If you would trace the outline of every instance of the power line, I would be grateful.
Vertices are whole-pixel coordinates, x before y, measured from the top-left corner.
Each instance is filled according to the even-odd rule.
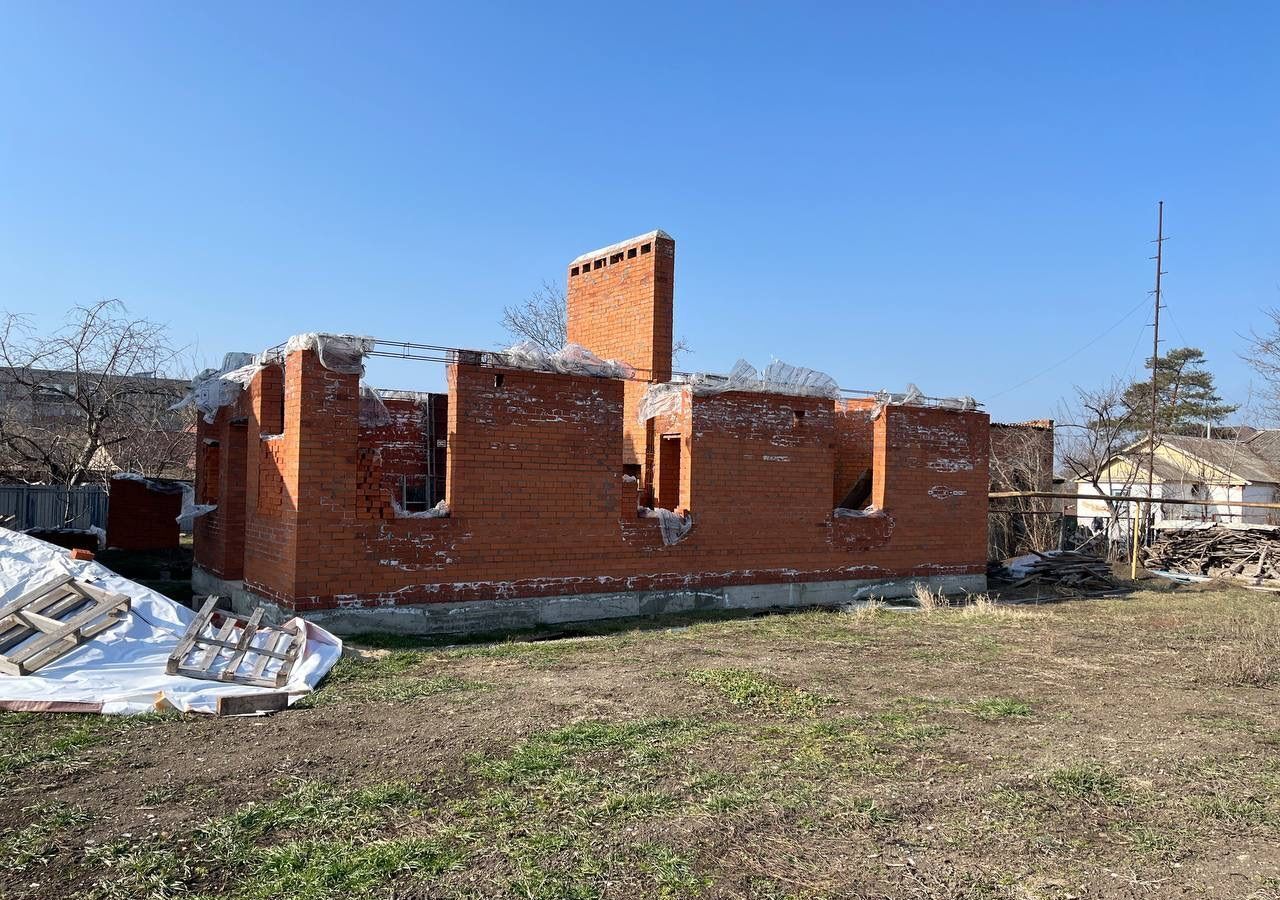
[[[1074,358],[1109,334],[1122,324],[1147,303],[1145,296],[1119,319],[1110,326],[1073,352],[1056,362],[1019,383],[1002,391],[987,397],[984,404],[1024,386],[1050,372]]]

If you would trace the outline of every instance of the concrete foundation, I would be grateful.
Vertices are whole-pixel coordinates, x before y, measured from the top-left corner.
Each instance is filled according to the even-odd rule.
[[[729,586],[691,590],[633,591],[481,601],[447,602],[381,607],[349,607],[308,612],[304,617],[337,634],[372,632],[419,635],[513,630],[605,619],[654,616],[695,611],[794,609],[810,607],[838,607],[874,599],[885,600],[912,596],[917,584],[945,594],[980,593],[986,590],[985,574],[931,576],[900,579],[860,579],[839,581]],[[264,622],[271,625],[292,617],[293,612],[244,588],[243,581],[225,581],[197,568],[193,569],[193,592],[228,597],[236,614],[246,614],[260,605],[265,608]]]

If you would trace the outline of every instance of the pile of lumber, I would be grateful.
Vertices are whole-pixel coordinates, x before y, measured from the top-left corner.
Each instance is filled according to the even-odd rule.
[[[1159,532],[1150,547],[1145,548],[1141,558],[1145,568],[1152,571],[1166,571],[1215,578],[1220,577],[1242,579],[1254,582],[1280,580],[1280,530],[1272,526],[1229,524],[1215,524],[1207,527],[1189,527]]]
[[[1119,586],[1112,574],[1110,566],[1105,559],[1074,551],[1052,551],[1044,553],[1034,551],[1030,555],[1007,561],[1000,569],[990,574],[1010,581],[1009,590],[1034,583],[1085,591],[1114,589]]]

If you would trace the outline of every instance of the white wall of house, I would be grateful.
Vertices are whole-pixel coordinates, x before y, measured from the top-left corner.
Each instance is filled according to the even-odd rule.
[[[1229,502],[1280,502],[1280,485],[1270,483],[1243,485],[1209,484],[1194,489],[1190,483],[1156,483],[1156,521],[1176,519],[1267,524],[1280,524],[1280,510],[1272,510],[1231,506]],[[1107,519],[1109,514],[1105,500],[1080,499],[1077,503],[1077,522],[1084,526],[1090,526],[1095,518]],[[1129,485],[1103,482],[1102,486],[1109,495],[1124,494],[1146,498],[1148,486],[1144,483]],[[1204,499],[1204,504],[1187,505],[1159,504],[1159,498],[1182,499]],[[1090,482],[1077,482],[1076,493],[1101,496]],[[1132,519],[1133,511],[1126,502],[1120,512],[1121,519]]]
[[[1243,500],[1244,485],[1169,483],[1162,486],[1159,496],[1174,499],[1197,500],[1204,502],[1193,505],[1160,505],[1157,514],[1157,521],[1172,519],[1203,521],[1240,522],[1242,513],[1241,508],[1231,506],[1229,502]]]
[[[1101,482],[1102,492],[1098,491],[1090,481],[1076,482],[1076,492],[1083,495],[1095,496],[1114,495],[1146,496],[1146,484],[1138,485],[1131,485],[1126,482]],[[1076,519],[1080,526],[1091,528],[1097,519],[1101,519],[1101,524],[1105,527],[1110,515],[1106,501],[1083,498],[1076,500]],[[1130,503],[1122,503],[1118,512],[1119,516],[1116,527],[1113,531],[1112,537],[1130,533],[1128,526],[1134,514]]]
[[[1248,502],[1278,502],[1280,498],[1280,485],[1269,483],[1256,483],[1243,487],[1243,499]],[[1263,524],[1280,524],[1280,510],[1256,509],[1243,509],[1245,522]]]

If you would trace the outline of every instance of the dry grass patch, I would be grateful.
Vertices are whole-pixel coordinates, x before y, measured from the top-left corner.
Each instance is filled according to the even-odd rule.
[[[1223,685],[1264,687],[1280,681],[1280,635],[1273,625],[1238,621],[1232,622],[1220,645],[1210,650],[1205,658],[1202,680]]]
[[[951,603],[950,599],[940,590],[935,590],[923,583],[916,583],[913,589],[913,596],[921,612],[928,614],[940,609],[947,608]]]

